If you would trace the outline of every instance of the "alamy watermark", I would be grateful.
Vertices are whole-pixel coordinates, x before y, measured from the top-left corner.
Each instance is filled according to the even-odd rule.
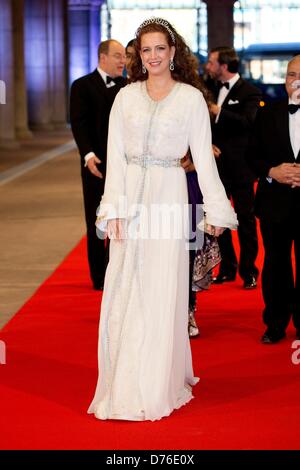
[[[97,212],[98,217],[96,224],[98,238],[103,239],[106,237],[107,222],[112,219],[121,219],[122,223],[122,238],[129,240],[185,240],[187,249],[194,250],[202,247],[204,238],[204,213],[202,204],[193,204],[165,203],[145,205],[143,204],[135,204],[127,205],[126,197],[120,197],[116,204],[102,203]]]
[[[294,340],[291,346],[292,349],[295,349],[291,356],[291,361],[293,365],[299,365],[300,363],[300,340]]]
[[[3,364],[3,365],[6,364],[6,345],[4,341],[0,340],[0,365]]]
[[[0,104],[6,104],[6,85],[4,81],[2,80],[0,80]]]

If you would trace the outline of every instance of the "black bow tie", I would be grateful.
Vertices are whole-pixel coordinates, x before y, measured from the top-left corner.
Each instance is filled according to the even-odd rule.
[[[289,104],[288,107],[289,113],[292,114],[296,113],[300,108],[300,105],[298,104]]]
[[[115,79],[107,75],[106,78],[106,84],[108,84],[115,81]]]
[[[219,82],[218,81],[218,86],[220,90],[223,86],[229,90],[229,82],[223,82],[225,83]]]

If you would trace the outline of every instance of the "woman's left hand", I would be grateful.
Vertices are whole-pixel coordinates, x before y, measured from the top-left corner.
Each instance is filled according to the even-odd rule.
[[[217,237],[219,236],[224,232],[225,228],[223,227],[219,227],[208,224],[207,223],[205,230],[207,233],[213,236]]]

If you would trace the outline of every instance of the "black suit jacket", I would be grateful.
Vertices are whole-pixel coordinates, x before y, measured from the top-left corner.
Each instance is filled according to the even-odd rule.
[[[245,154],[250,134],[262,96],[261,91],[241,78],[240,78],[230,90],[222,106],[218,121],[212,123],[212,127],[213,143],[221,149],[221,154],[217,161],[220,174],[224,184],[227,180],[242,183],[244,181],[253,181],[254,177],[245,160]]]
[[[70,103],[70,118],[73,135],[79,150],[82,162],[82,169],[84,166],[84,156],[90,152],[94,152],[103,163],[98,167],[105,175],[109,116],[112,105],[116,95],[122,86],[126,85],[126,80],[120,76],[116,81],[117,82],[115,86],[107,88],[100,74],[97,70],[74,81],[71,88]]]
[[[248,163],[259,179],[255,204],[256,215],[265,221],[275,222],[279,223],[288,221],[291,218],[299,218],[300,210],[300,188],[291,188],[289,185],[281,184],[273,180],[270,183],[266,178],[270,169],[283,163],[300,163],[300,152],[298,153],[296,161],[291,145],[289,131],[289,123],[288,100],[277,103],[271,104],[262,109],[258,112],[253,131],[247,151],[247,159]]]

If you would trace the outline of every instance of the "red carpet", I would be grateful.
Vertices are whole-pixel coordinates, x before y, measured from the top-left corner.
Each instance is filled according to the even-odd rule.
[[[291,360],[294,329],[290,327],[287,340],[277,345],[263,345],[258,341],[264,329],[261,319],[262,301],[260,289],[247,292],[242,289],[241,281],[214,287],[198,296],[198,319],[201,329],[201,338],[192,340],[195,373],[202,378],[194,390],[195,399],[191,403],[158,422],[102,422],[85,413],[93,394],[97,375],[96,364],[98,324],[100,295],[90,289],[85,258],[85,243],[83,240],[0,333],[0,339],[6,343],[6,364],[0,365],[0,405],[1,449],[299,449],[300,383],[300,365],[293,365]]]

